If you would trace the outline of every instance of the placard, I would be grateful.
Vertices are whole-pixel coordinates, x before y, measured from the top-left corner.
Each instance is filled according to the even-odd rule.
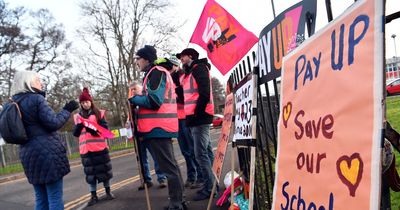
[[[224,112],[224,116],[221,130],[218,142],[217,151],[216,149],[213,165],[213,173],[216,178],[216,182],[217,180],[218,184],[221,176],[223,163],[224,161],[226,150],[229,140],[232,122],[233,112],[233,94],[231,93],[227,95],[225,103]]]
[[[254,111],[256,108],[257,103],[256,99],[257,97],[256,92],[253,87],[256,87],[256,80],[254,74],[248,74],[235,88],[234,94],[235,104],[235,127],[234,131],[233,142],[237,142],[237,140],[245,140],[242,142],[246,143],[246,140],[251,140],[256,138],[256,125],[255,127],[256,117]]]
[[[381,102],[383,101],[383,20],[383,1],[375,0],[359,0],[350,7],[338,18],[308,40],[301,46],[284,58],[282,80],[281,109],[278,127],[278,147],[274,193],[273,209],[287,210],[292,209],[379,209],[380,193],[380,148],[383,110]]]

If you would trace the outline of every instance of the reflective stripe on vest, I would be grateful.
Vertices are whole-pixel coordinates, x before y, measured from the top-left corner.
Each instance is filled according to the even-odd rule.
[[[79,148],[80,154],[85,154],[89,152],[95,152],[102,151],[106,148],[108,148],[106,140],[101,136],[92,136],[84,127],[79,137]],[[88,120],[97,122],[96,116],[93,114],[91,114],[88,119]],[[100,114],[101,118],[104,118],[105,111],[104,110],[100,110]],[[74,119],[76,125],[77,123],[77,119],[79,114],[75,114]]]
[[[153,110],[142,107],[139,107],[137,118],[138,122],[137,124],[139,132],[143,133],[147,133],[156,128],[160,128],[168,132],[178,132],[178,127],[177,108],[175,90],[175,86],[169,72],[164,68],[160,66],[155,66],[149,71],[144,79],[143,84],[143,93],[147,95],[147,81],[149,76],[153,70],[157,70],[165,73],[166,77],[166,86],[164,95],[164,99],[163,103],[158,110]]]
[[[188,115],[192,115],[194,114],[197,103],[197,101],[199,97],[198,89],[198,85],[196,81],[193,77],[192,73],[191,73],[185,77],[183,82],[184,102],[184,108],[186,116]],[[206,106],[205,112],[210,115],[214,115],[214,111],[213,98],[211,80],[210,78],[210,97],[209,101]],[[196,64],[193,68],[193,72],[195,70],[197,65]],[[210,77],[210,72],[208,71],[209,79]]]

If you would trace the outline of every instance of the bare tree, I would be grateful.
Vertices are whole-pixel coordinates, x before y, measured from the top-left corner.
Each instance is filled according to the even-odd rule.
[[[3,101],[10,96],[10,88],[12,79],[15,71],[13,67],[13,58],[17,55],[23,53],[27,48],[26,40],[26,36],[22,32],[20,22],[22,17],[26,12],[24,8],[20,7],[13,9],[9,9],[7,4],[2,0],[0,0],[0,86],[2,91],[0,91],[1,95],[0,102]]]
[[[34,21],[28,29],[28,33],[32,33],[32,36],[29,37],[28,57],[29,61],[27,62],[29,65],[27,68],[28,70],[41,71],[47,68],[52,64],[56,62],[56,60],[63,49],[61,47],[68,48],[70,44],[64,45],[63,44],[65,41],[65,33],[62,25],[56,23],[54,18],[50,12],[46,9],[39,9],[38,11],[30,13]]]
[[[108,93],[102,92],[109,96],[113,101],[114,106],[109,108],[113,110],[120,120],[120,125],[124,125],[124,120],[127,115],[126,97],[127,97],[128,82],[139,79],[139,74],[134,63],[134,55],[140,42],[148,44],[159,45],[166,49],[164,43],[168,41],[177,30],[176,26],[172,25],[168,21],[168,14],[166,10],[170,5],[169,0],[88,0],[80,5],[83,13],[85,25],[78,31],[81,36],[83,41],[88,47],[89,53],[85,54],[84,64],[87,74],[93,77],[99,85],[103,85],[102,91],[111,91]]]
[[[25,8],[21,7],[10,9],[4,1],[0,0],[0,90],[0,102],[10,97],[10,86],[16,70],[23,69],[38,71],[45,71],[44,75],[59,75],[58,69],[63,69],[64,66],[69,64],[66,58],[70,44],[66,43],[63,26],[56,23],[53,17],[48,10],[41,9],[36,12],[28,12]]]

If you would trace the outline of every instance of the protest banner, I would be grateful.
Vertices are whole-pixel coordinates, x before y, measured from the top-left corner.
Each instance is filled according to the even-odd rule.
[[[311,31],[314,31],[315,25],[317,0],[303,0],[287,9],[276,17],[276,18],[262,30],[259,36],[258,47],[255,65],[259,67],[259,84],[263,84],[281,76],[281,66],[283,57],[289,52],[295,48],[305,40],[305,25],[307,18],[313,18],[310,26]]]
[[[292,209],[379,209],[381,172],[380,167],[380,151],[383,117],[383,22],[383,2],[378,0],[359,0],[336,19],[285,57],[283,63],[280,118],[278,124],[278,148],[273,201],[273,209],[287,210]]]
[[[104,128],[95,122],[84,118],[82,116],[78,115],[78,118],[81,123],[86,127],[91,129],[99,132],[97,133],[105,138],[114,138],[114,133],[105,128]]]
[[[120,137],[120,130],[118,129],[114,129],[110,131],[114,134],[114,138],[116,138]]]
[[[233,109],[233,94],[231,93],[227,95],[225,103],[224,112],[224,116],[221,130],[218,142],[217,151],[216,149],[213,165],[213,173],[216,178],[218,184],[221,176],[223,164],[227,147],[230,135],[231,127],[232,123]]]

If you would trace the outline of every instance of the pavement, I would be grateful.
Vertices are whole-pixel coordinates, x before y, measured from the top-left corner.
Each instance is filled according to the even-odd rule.
[[[143,210],[148,209],[147,206],[145,191],[137,191],[140,184],[138,176],[137,179],[131,183],[123,186],[115,190],[112,187],[112,192],[116,198],[113,200],[104,200],[104,192],[99,198],[99,203],[89,207],[85,203],[76,208],[72,208],[70,209],[99,210],[109,209],[128,210]],[[158,183],[154,181],[156,177],[153,170],[152,172],[154,186],[148,189],[151,208],[153,210],[161,210],[168,205],[168,188],[164,188],[162,189],[158,187]],[[222,177],[220,185],[221,189],[217,197],[213,199],[210,208],[212,210],[228,210],[228,203],[222,207],[215,206],[216,201],[225,189],[223,182],[224,175],[230,170],[230,157],[231,145],[228,144],[227,155],[224,161]],[[194,201],[191,199],[195,196],[197,189],[190,189],[186,188],[185,191],[186,200],[188,201],[188,210],[206,210],[208,205],[208,200],[198,201]],[[177,160],[183,177],[186,180],[186,168],[184,160]]]
[[[90,199],[90,195],[86,190],[86,185],[78,187],[71,184],[77,182],[73,177],[77,176],[77,179],[83,183],[79,174],[82,173],[80,168],[81,162],[79,158],[70,162],[71,168],[79,172],[73,176],[74,173],[69,174],[70,178],[65,180],[66,185],[64,191],[65,209],[102,209],[119,209],[123,210],[126,209],[143,210],[148,209],[146,200],[145,191],[137,191],[141,182],[138,174],[130,175],[132,169],[122,170],[118,172],[121,179],[113,179],[111,187],[112,191],[116,198],[113,200],[106,200],[102,199],[104,195],[104,190],[100,186],[98,190],[99,201],[95,206],[87,207],[87,203]],[[13,192],[27,188],[32,191],[31,186],[26,181],[24,173],[18,173],[6,176],[0,176],[0,184],[2,189],[12,193],[15,195],[7,195],[7,192],[2,193],[7,196],[1,200],[1,209],[31,209],[34,201],[33,198],[24,198],[28,195],[23,194],[17,195]],[[168,197],[168,188],[162,189],[158,188],[158,183],[154,182],[154,186],[149,189],[149,193],[151,209],[156,210],[161,209],[169,204]],[[189,203],[188,209],[195,210],[207,210],[208,200],[198,201],[191,201],[198,189],[185,189],[185,195],[186,199]],[[133,149],[118,151],[110,153],[114,163],[116,160],[133,161]],[[184,181],[186,180],[186,167],[185,162],[181,154],[177,150],[177,145],[175,145],[175,153]],[[224,164],[222,175],[222,179],[230,169],[230,154],[231,146],[228,144],[228,149]],[[213,198],[210,209],[215,210],[228,209],[227,205],[223,207],[217,207],[215,204],[218,198]],[[216,149],[216,145],[219,134],[219,130],[212,131],[214,149]],[[224,190],[223,181],[221,179],[221,190],[219,194],[220,196]],[[156,178],[153,169],[151,173],[155,182]],[[118,164],[127,164],[125,161]],[[32,195],[32,192],[27,193]],[[132,157],[127,159],[126,157]]]

